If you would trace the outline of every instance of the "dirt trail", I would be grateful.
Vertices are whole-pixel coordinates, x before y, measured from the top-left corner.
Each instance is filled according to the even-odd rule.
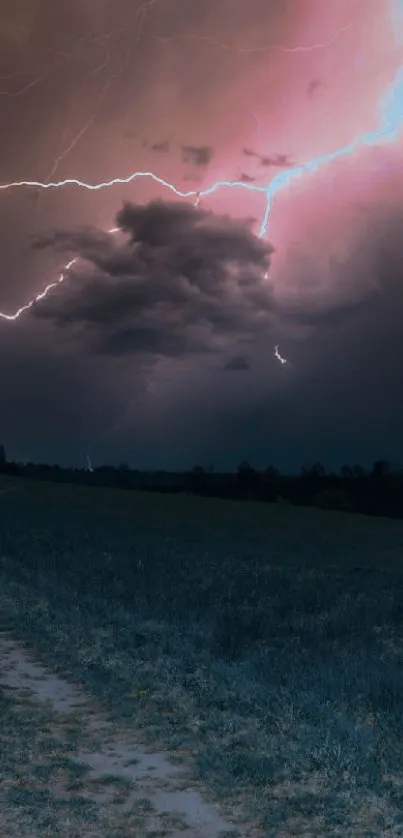
[[[125,838],[130,836],[155,838],[165,836],[172,838],[222,838],[232,836],[253,837],[256,833],[244,824],[230,822],[221,817],[216,806],[207,802],[190,784],[189,774],[184,766],[172,764],[164,753],[147,749],[136,740],[134,733],[120,732],[104,717],[100,708],[77,687],[51,672],[35,659],[11,634],[0,632],[0,686],[3,696],[10,697],[29,709],[36,705],[49,713],[49,728],[53,737],[62,742],[66,739],[65,729],[74,720],[79,723],[81,731],[73,753],[68,753],[70,764],[73,756],[78,769],[84,762],[83,777],[80,788],[80,796],[95,803],[102,819],[95,829],[91,824],[82,824],[79,831],[69,831],[68,815],[61,835],[74,837],[79,834],[84,838],[119,836]],[[72,793],[63,785],[63,775],[53,780],[51,788],[52,794],[64,798]],[[0,832],[7,836],[13,834],[4,830],[0,814]]]

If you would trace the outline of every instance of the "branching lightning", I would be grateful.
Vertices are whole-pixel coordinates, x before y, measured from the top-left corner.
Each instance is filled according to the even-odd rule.
[[[135,172],[126,177],[119,177],[111,180],[93,184],[77,179],[67,179],[55,182],[25,181],[17,181],[0,185],[0,190],[22,187],[29,187],[43,189],[59,188],[67,185],[80,187],[92,191],[96,191],[119,184],[128,184],[139,178],[150,178],[179,197],[186,198],[196,197],[196,204],[203,198],[223,188],[238,188],[258,193],[266,196],[266,205],[263,215],[258,237],[263,237],[266,233],[272,205],[272,200],[276,193],[287,186],[293,179],[309,172],[313,172],[337,159],[354,153],[360,146],[374,144],[377,140],[386,139],[393,141],[402,122],[403,98],[403,73],[400,73],[389,98],[390,106],[385,109],[386,122],[378,130],[367,133],[341,148],[301,165],[276,175],[268,186],[240,181],[218,181],[203,191],[182,191],[173,184],[160,177],[153,172]],[[0,313],[0,318],[13,321],[47,295],[49,291],[64,280],[67,272],[77,260],[73,259],[67,264],[57,280],[50,283],[32,300],[12,314]]]

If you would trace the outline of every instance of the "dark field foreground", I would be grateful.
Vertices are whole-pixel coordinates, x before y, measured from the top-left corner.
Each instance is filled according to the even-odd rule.
[[[232,809],[241,805],[270,838],[290,836],[403,836],[403,571],[403,522],[302,508],[39,483],[3,477],[0,486],[0,607],[22,639],[29,642],[55,670],[83,684],[89,694],[99,699],[113,718],[160,747],[193,757],[196,776],[217,800],[225,800]]]

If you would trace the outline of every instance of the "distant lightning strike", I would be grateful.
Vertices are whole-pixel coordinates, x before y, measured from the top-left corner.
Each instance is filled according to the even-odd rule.
[[[130,184],[139,178],[149,178],[181,198],[196,198],[195,205],[199,204],[201,198],[206,197],[223,188],[239,188],[265,195],[266,204],[262,217],[259,233],[260,238],[266,234],[274,196],[295,179],[309,172],[313,172],[337,159],[353,154],[361,147],[374,144],[381,140],[394,141],[403,123],[403,68],[400,68],[393,84],[387,89],[381,108],[381,126],[376,130],[363,134],[344,146],[279,174],[266,186],[240,181],[219,180],[203,191],[182,191],[173,184],[160,177],[153,172],[135,172],[126,177],[120,177],[94,184],[74,178],[51,182],[29,181],[17,181],[0,185],[0,190],[8,190],[13,188],[28,187],[39,189],[51,189],[71,185],[92,191],[96,191],[116,185]],[[50,291],[64,280],[68,271],[77,262],[77,256],[65,266],[60,276],[29,302],[12,314],[0,313],[0,318],[10,321],[15,321],[35,304],[44,298]],[[281,364],[288,363],[280,354],[276,345],[274,354]],[[398,0],[399,4],[397,8],[402,15],[403,0]],[[108,232],[115,232],[118,228],[114,228]],[[317,45],[308,49],[320,47]]]
[[[274,355],[282,365],[284,365],[288,363],[287,359],[286,359],[283,357],[281,355],[279,351],[279,345],[276,345],[274,351]]]

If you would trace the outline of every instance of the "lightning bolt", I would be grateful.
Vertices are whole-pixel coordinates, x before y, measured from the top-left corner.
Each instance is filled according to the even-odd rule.
[[[125,55],[123,50],[119,50],[122,54],[118,69],[107,77],[106,81],[102,86],[94,109],[87,120],[75,135],[70,142],[56,158],[47,180],[49,181],[55,174],[60,164],[73,150],[86,134],[94,125],[106,96],[114,82],[121,76],[128,64],[131,56],[131,50],[127,49]],[[140,40],[147,14],[155,5],[158,0],[146,0],[135,13],[134,19],[127,24],[105,33],[101,37],[93,39],[93,43],[101,47],[104,52],[102,62],[96,66],[89,76],[96,76],[107,70],[111,62],[111,41],[114,36],[126,33],[137,25],[137,32],[133,38],[133,44],[137,44]]]
[[[77,186],[92,191],[96,191],[116,185],[126,185],[131,183],[138,178],[149,178],[173,192],[179,197],[185,198],[209,195],[223,187],[236,187],[249,188],[253,191],[267,193],[267,187],[247,184],[242,181],[230,181],[224,180],[218,181],[204,191],[188,190],[190,191],[182,191],[173,184],[167,181],[153,172],[149,171],[139,171],[130,174],[126,177],[117,177],[110,180],[92,184],[88,182],[73,178],[70,178],[55,182],[27,181],[16,181],[5,184],[0,184],[0,190],[7,190],[17,187],[29,187],[45,189],[59,188],[65,186]]]
[[[279,361],[282,365],[286,364],[289,362],[283,357],[282,357],[279,351],[279,345],[276,345],[275,347],[274,354],[275,356]]]
[[[120,44],[117,50],[118,56],[118,68],[110,74],[102,85],[93,110],[89,117],[64,148],[57,155],[50,172],[46,180],[53,178],[60,164],[73,150],[87,133],[94,125],[106,96],[112,85],[125,70],[129,62],[133,46],[138,43],[141,37],[147,16],[156,4],[158,0],[147,0],[136,10],[132,20],[94,38],[84,40],[77,54],[62,52],[49,48],[48,51],[62,57],[48,69],[28,82],[22,85],[14,92],[0,89],[0,97],[15,98],[21,97],[43,82],[50,74],[55,72],[68,59],[77,59],[88,58],[89,45],[100,47],[102,51],[102,58],[88,76],[92,78],[99,75],[108,69],[112,61],[111,44],[114,37],[124,34],[130,33],[130,48],[124,50]],[[18,77],[22,73],[15,73],[0,78],[0,80],[11,80]],[[61,142],[63,142],[66,132],[67,124],[62,133]]]
[[[39,293],[28,303],[20,307],[17,311],[10,315],[2,312],[0,312],[0,318],[10,321],[15,321],[25,312],[29,310],[35,303],[45,298],[51,289],[56,287],[59,284],[64,281],[66,275],[69,270],[77,260],[77,257],[66,264],[58,279],[48,284],[43,291]]]
[[[38,85],[48,77],[52,73],[56,71],[64,62],[64,60],[59,60],[44,72],[22,86],[17,91],[13,92],[5,90],[0,90],[0,96],[10,98],[18,98],[22,96],[27,92]],[[7,76],[2,77],[2,80],[15,78],[17,74],[11,74]],[[20,75],[23,73],[17,73]]]
[[[342,147],[326,154],[317,157],[310,161],[277,174],[267,186],[240,181],[219,180],[203,191],[183,191],[153,172],[135,172],[125,177],[117,177],[110,180],[92,184],[75,178],[71,178],[59,181],[47,182],[22,180],[0,185],[0,190],[8,190],[13,188],[28,187],[39,189],[59,188],[70,185],[93,191],[97,191],[120,184],[129,184],[140,178],[149,178],[178,196],[184,198],[196,198],[196,206],[202,197],[206,197],[223,188],[245,189],[266,196],[266,204],[262,217],[259,233],[260,238],[266,234],[274,196],[294,180],[310,172],[314,172],[338,159],[352,154],[365,145],[373,145],[382,140],[394,141],[403,123],[403,67],[399,67],[394,83],[386,91],[380,110],[381,117],[379,128],[361,135]],[[44,298],[51,290],[64,280],[69,270],[77,261],[77,256],[66,265],[57,280],[50,283],[28,303],[12,314],[0,313],[0,318],[10,321],[15,321],[35,304]],[[399,17],[403,20],[403,0],[398,0]],[[280,357],[277,346],[274,353],[281,363],[286,361]],[[143,6],[148,9],[152,6],[151,2]],[[115,232],[116,228],[108,232]]]
[[[75,147],[82,138],[94,124],[97,117],[106,94],[117,75],[117,73],[108,78],[102,88],[95,107],[92,113],[85,124],[81,128],[73,138],[69,144],[57,157],[48,178],[53,177],[60,164],[65,158]]]
[[[132,45],[138,43],[141,37],[147,16],[155,7],[157,0],[147,0],[137,9],[132,20],[124,25],[120,25],[98,37],[92,39],[91,43],[101,47],[104,52],[102,62],[91,72],[90,77],[96,76],[108,68],[111,61],[111,41],[116,35],[126,34],[130,31]],[[90,116],[71,140],[57,155],[50,172],[45,180],[50,181],[54,176],[60,164],[73,150],[89,130],[93,127],[105,97],[112,84],[123,72],[129,61],[131,50],[128,48],[118,71],[112,74],[103,85],[94,109]],[[218,43],[213,39],[191,34],[181,34],[166,38],[155,36],[158,40],[163,41],[186,37],[210,41],[225,50],[232,49],[245,53],[272,50],[281,50],[287,52],[306,52],[325,47],[331,44],[344,32],[352,28],[353,23],[338,30],[327,42],[307,46],[285,47],[275,44],[262,47],[242,48]],[[24,85],[15,93],[0,90],[0,94],[9,97],[19,97],[38,85],[53,71],[60,66],[60,61],[53,67]],[[72,58],[75,56],[63,53],[63,58]],[[66,131],[64,130],[61,137],[63,142]],[[88,43],[84,44],[88,52]],[[133,31],[137,26],[137,31]]]
[[[261,46],[253,46],[249,47],[233,45],[218,41],[209,36],[198,35],[191,33],[180,33],[170,36],[162,36],[158,35],[154,36],[159,42],[170,42],[181,39],[189,39],[206,42],[216,47],[226,51],[234,51],[243,54],[261,53],[271,51],[278,51],[286,53],[304,53],[326,48],[331,45],[344,33],[352,29],[354,24],[350,23],[337,31],[331,38],[326,41],[303,46],[299,45],[290,47],[274,43]]]

